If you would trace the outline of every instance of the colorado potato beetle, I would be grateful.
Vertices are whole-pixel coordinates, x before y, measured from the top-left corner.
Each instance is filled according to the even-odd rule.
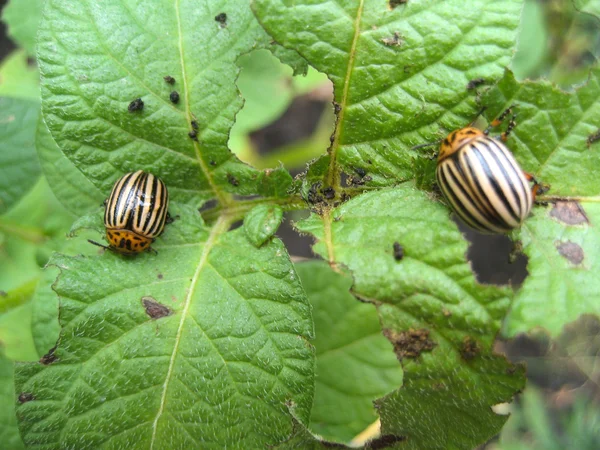
[[[104,224],[106,229],[106,237],[109,243],[107,247],[92,241],[92,243],[126,255],[136,254],[149,249],[155,238],[161,234],[168,219],[168,191],[162,180],[152,174],[140,170],[133,173],[128,173],[117,180],[113,187],[110,195],[105,204]]]
[[[472,228],[488,234],[504,233],[520,226],[530,213],[536,194],[541,188],[534,178],[523,171],[504,142],[515,125],[514,117],[510,120],[507,130],[497,139],[488,135],[491,128],[500,124],[511,111],[510,107],[505,111],[483,131],[470,125],[449,134],[441,143],[437,162],[436,177],[442,193],[457,215]],[[529,185],[529,181],[535,182],[533,188]]]

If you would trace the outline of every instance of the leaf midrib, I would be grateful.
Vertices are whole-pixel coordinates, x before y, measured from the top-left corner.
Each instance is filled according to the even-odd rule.
[[[168,369],[163,386],[163,391],[161,397],[160,405],[152,426],[152,435],[150,443],[150,449],[154,449],[158,427],[158,423],[163,413],[165,405],[170,382],[173,374],[173,370],[178,353],[179,345],[181,341],[183,328],[186,320],[191,302],[194,295],[196,286],[201,273],[207,263],[209,255],[219,236],[227,231],[230,221],[224,216],[220,216],[213,226],[207,239],[203,247],[196,270],[191,281],[181,312],[181,317],[175,338],[173,350],[170,360]]]

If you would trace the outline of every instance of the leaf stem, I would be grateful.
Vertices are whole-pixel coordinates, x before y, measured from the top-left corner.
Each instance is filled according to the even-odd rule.
[[[17,224],[4,221],[0,218],[0,231],[4,232],[11,235],[18,237],[26,241],[36,244],[40,244],[44,242],[47,238],[42,229],[35,227],[26,226],[21,224]]]
[[[277,198],[269,197],[235,201],[226,206],[219,204],[213,208],[206,210],[201,213],[204,220],[208,223],[212,223],[222,217],[227,217],[230,221],[234,222],[242,218],[252,209],[257,205],[266,204],[275,204],[281,206],[284,211],[307,209],[306,202],[300,196],[296,195],[285,198]]]

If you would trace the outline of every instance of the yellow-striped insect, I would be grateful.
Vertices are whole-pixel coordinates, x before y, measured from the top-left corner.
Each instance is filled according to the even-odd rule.
[[[508,148],[503,143],[515,125],[514,115],[505,131],[498,140],[487,135],[492,127],[499,125],[511,111],[510,107],[484,131],[470,126],[454,131],[441,142],[436,171],[436,178],[444,196],[458,216],[471,227],[485,233],[504,233],[520,226],[530,213],[536,194],[541,188],[534,178],[523,171]],[[529,181],[535,182],[533,188],[529,185]]]
[[[109,243],[107,247],[92,241],[92,243],[126,255],[136,254],[149,249],[154,240],[163,232],[165,224],[168,220],[168,191],[162,180],[152,174],[140,170],[133,173],[128,173],[116,181],[109,197],[105,203],[104,223],[106,230],[106,236]]]

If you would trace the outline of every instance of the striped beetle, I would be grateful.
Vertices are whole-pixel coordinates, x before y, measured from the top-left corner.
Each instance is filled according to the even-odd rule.
[[[473,127],[473,123],[466,127],[452,132],[441,142],[436,171],[436,178],[444,196],[458,216],[471,227],[481,232],[489,234],[504,233],[520,226],[530,213],[536,194],[544,191],[532,176],[522,170],[510,151],[504,143],[515,125],[514,114],[505,132],[501,134],[500,140],[493,138],[488,135],[491,128],[499,125],[511,111],[512,106],[506,110],[483,131]],[[529,180],[534,182],[533,189],[529,184]]]
[[[108,247],[93,241],[90,243],[127,255],[135,254],[151,249],[150,244],[163,232],[165,224],[171,220],[168,214],[168,191],[162,180],[152,174],[140,170],[133,173],[128,173],[116,181],[109,197],[105,202],[104,224],[106,229],[106,236],[109,243]]]

